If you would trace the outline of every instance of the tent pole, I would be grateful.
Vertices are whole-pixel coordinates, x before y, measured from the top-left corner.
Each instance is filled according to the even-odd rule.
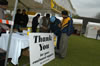
[[[15,1],[14,14],[12,19],[12,23],[10,33],[8,41],[8,43],[6,55],[5,62],[5,66],[7,66],[8,55],[9,55],[10,46],[12,35],[14,23],[15,16],[18,3],[18,0]]]

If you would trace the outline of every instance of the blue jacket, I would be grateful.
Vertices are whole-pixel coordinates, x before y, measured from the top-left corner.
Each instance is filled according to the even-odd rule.
[[[66,33],[69,37],[73,32],[74,30],[73,25],[73,21],[71,17],[66,17],[68,18],[63,19],[61,30],[62,33]]]
[[[60,27],[59,29],[58,24],[62,23],[61,22],[60,20],[56,18],[56,19],[53,24],[52,22],[50,25],[50,29],[54,34],[58,36],[58,35],[60,32]]]

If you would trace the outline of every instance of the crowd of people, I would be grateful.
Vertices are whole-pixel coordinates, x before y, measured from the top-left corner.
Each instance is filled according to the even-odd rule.
[[[57,37],[57,44],[55,50],[56,54],[58,54],[60,58],[65,58],[67,53],[68,41],[68,39],[71,33],[72,34],[71,30],[72,31],[73,31],[72,29],[72,25],[70,28],[70,24],[72,24],[72,22],[73,22],[71,17],[68,16],[68,12],[66,11],[62,11],[61,13],[63,20],[61,21],[57,18],[55,16],[51,16],[51,18],[49,13],[48,13],[44,16],[41,17],[40,21],[39,23],[39,19],[41,15],[39,14],[37,14],[34,18],[33,16],[32,25],[32,32],[37,32],[37,26],[39,26],[39,32],[46,33],[50,33],[50,32],[54,33]],[[25,9],[21,10],[22,9],[17,9],[17,11],[15,15],[14,25],[14,29],[16,29],[20,32],[21,31],[20,28],[27,28],[27,26],[29,19],[28,14],[27,16],[26,11]],[[4,11],[7,7],[8,6],[8,2],[3,3],[3,2],[1,3],[0,1],[0,19],[3,19],[4,17]],[[2,28],[6,30],[7,30],[10,28],[6,26],[5,25],[0,23],[0,33]],[[100,30],[98,30],[96,38],[97,40],[100,35]]]
[[[46,33],[50,33],[50,32],[54,33],[57,37],[57,45],[55,49],[56,50],[56,54],[57,54],[61,57],[59,58],[64,58],[65,57],[67,53],[65,52],[67,52],[68,42],[68,38],[70,34],[68,32],[69,28],[68,27],[70,23],[71,21],[72,23],[72,18],[68,16],[68,12],[66,11],[62,11],[61,15],[62,13],[62,18],[63,18],[62,22],[57,18],[55,16],[51,16],[50,18],[50,14],[47,13],[46,16],[41,17],[40,22],[38,22],[39,18],[40,18],[40,14],[38,14],[33,18],[32,23],[32,32],[36,32],[38,24],[40,26],[39,31],[39,32]]]
[[[71,22],[71,17],[68,16],[68,12],[66,11],[62,11],[61,15],[62,13],[62,18],[63,18],[62,22],[57,18],[55,16],[51,16],[51,18],[49,13],[48,12],[45,16],[41,17],[40,21],[39,23],[39,19],[41,15],[39,14],[38,14],[33,18],[32,23],[32,32],[36,32],[37,28],[38,25],[39,27],[39,32],[46,33],[50,33],[50,32],[54,33],[57,37],[57,45],[56,49],[55,49],[57,54],[60,55],[61,58],[64,58],[66,55],[68,42],[68,38],[69,36],[67,32],[68,32],[68,28],[67,30],[70,20]],[[17,29],[20,33],[20,28],[27,28],[27,26],[29,19],[28,14],[27,16],[26,11],[24,8],[21,12],[21,9],[17,9],[17,11],[15,15],[14,25],[14,29]],[[3,12],[1,10],[4,8],[0,6],[0,10],[1,8],[0,12]],[[4,18],[0,16],[1,20],[2,19]],[[7,3],[6,4],[7,6]]]
[[[24,8],[21,12],[21,9],[17,9],[16,15],[15,16],[14,25],[14,29],[18,29],[16,30],[20,31],[20,28],[26,28],[28,23],[28,19],[29,20],[27,13],[26,15],[26,10]]]
[[[33,16],[32,25],[32,32],[37,32],[37,26],[39,26],[39,32],[46,33],[50,33],[50,32],[54,33],[57,37],[57,44],[55,50],[56,54],[57,54],[61,57],[59,58],[63,58],[66,57],[68,44],[68,39],[70,35],[69,31],[69,27],[68,27],[72,21],[72,18],[68,16],[68,12],[66,11],[62,11],[61,14],[63,19],[62,21],[55,17],[56,16],[51,16],[51,18],[49,13],[48,13],[44,16],[40,17],[42,18],[39,17],[42,15],[38,14],[34,17]],[[20,32],[21,31],[20,28],[27,28],[27,26],[29,19],[28,14],[27,16],[26,11],[25,9],[21,10],[22,9],[17,9],[17,11],[15,15],[14,25],[14,29],[16,29]],[[4,17],[4,13],[3,13],[4,11],[3,10],[7,8],[8,3],[7,2],[3,4],[0,3],[0,19],[3,19]],[[10,28],[8,27],[4,24],[1,24],[0,22],[0,33],[1,31],[1,27],[5,28],[4,29],[4,30],[8,30]],[[99,32],[100,34],[100,30],[98,30],[96,38],[97,40],[100,35]],[[40,19],[40,23],[39,20],[39,18]]]
[[[44,16],[40,17],[42,16],[39,14],[37,14],[34,18],[33,16],[32,23],[32,30],[33,34],[35,32],[37,32],[37,28],[39,25],[39,32],[42,33],[54,33],[57,37],[57,43],[55,49],[55,53],[62,59],[64,59],[66,57],[67,53],[68,44],[68,40],[71,34],[73,33],[74,29],[72,25],[73,22],[72,17],[69,16],[67,11],[63,10],[65,11],[61,11],[62,19],[63,17],[62,21],[57,18],[55,17],[57,16],[52,16],[48,13]],[[14,26],[13,28],[17,30],[18,32],[22,32],[21,28],[27,28],[27,26],[29,19],[28,14],[27,16],[26,11],[25,9],[21,10],[22,9],[17,9],[17,11],[15,15]],[[4,4],[2,0],[2,4],[0,1],[0,19],[4,19],[4,11],[7,7],[8,6],[8,2],[4,2]],[[10,29],[7,25],[3,24],[0,23],[0,36],[2,32],[7,32],[5,31]],[[97,31],[96,39],[98,40],[98,37],[100,37],[100,29],[98,30]],[[40,23],[39,21],[40,18]]]

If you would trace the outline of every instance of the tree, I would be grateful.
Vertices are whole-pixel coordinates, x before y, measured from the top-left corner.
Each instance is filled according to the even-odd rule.
[[[78,15],[74,15],[73,18],[77,18],[81,17],[77,14]]]
[[[97,13],[95,17],[99,19],[100,19],[100,12],[98,13]]]

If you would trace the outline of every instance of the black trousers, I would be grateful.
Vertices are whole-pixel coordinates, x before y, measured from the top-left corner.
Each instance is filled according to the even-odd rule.
[[[32,27],[32,32],[36,32],[37,28],[36,27]]]
[[[100,38],[100,34],[98,34],[96,35],[96,39],[97,41],[99,36]]]

